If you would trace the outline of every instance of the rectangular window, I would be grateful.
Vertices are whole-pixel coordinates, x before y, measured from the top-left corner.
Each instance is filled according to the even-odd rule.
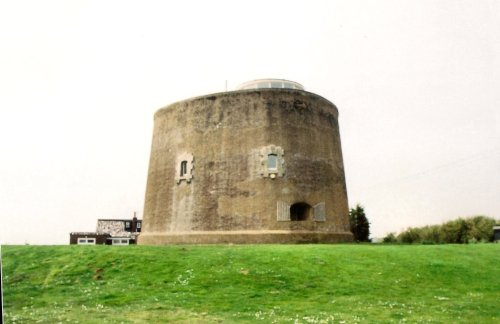
[[[182,177],[187,174],[187,161],[182,161],[181,163],[180,172],[180,176]]]
[[[95,245],[96,243],[96,242],[95,238],[78,238],[77,240],[77,244],[80,245]]]
[[[268,157],[268,164],[267,162],[268,169],[272,170],[276,170],[277,168],[277,155],[275,154],[269,154]]]
[[[129,245],[129,240],[127,239],[112,239],[112,245]]]
[[[128,222],[125,222],[125,229],[130,229],[130,222],[126,221]]]
[[[138,222],[136,226],[138,230],[139,229],[141,228],[141,222]]]
[[[185,183],[190,183],[193,177],[192,173],[193,165],[193,158],[192,154],[184,153],[177,157],[176,162],[176,175],[175,179],[177,184],[180,184],[183,179],[187,182]]]

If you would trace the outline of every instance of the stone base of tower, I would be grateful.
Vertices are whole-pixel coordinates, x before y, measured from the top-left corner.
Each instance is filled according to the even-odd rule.
[[[138,238],[138,244],[143,245],[191,244],[222,244],[226,243],[241,244],[262,244],[285,243],[330,243],[353,242],[353,235],[349,232],[340,232],[334,233],[328,232],[306,231],[199,231],[195,232],[179,232],[175,233],[167,232],[141,233]]]

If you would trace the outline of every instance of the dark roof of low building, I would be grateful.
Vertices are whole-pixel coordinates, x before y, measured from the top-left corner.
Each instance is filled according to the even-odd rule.
[[[98,219],[98,221],[133,221],[133,219]],[[135,220],[138,222],[142,222],[142,220],[140,219]]]
[[[105,233],[89,232],[70,232],[70,235],[101,235],[108,236],[111,234]]]

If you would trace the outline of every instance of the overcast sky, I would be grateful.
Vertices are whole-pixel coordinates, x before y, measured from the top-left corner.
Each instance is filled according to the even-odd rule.
[[[374,238],[412,226],[441,223],[446,220],[480,214],[500,218],[500,2],[494,0],[372,1],[2,1],[0,8],[0,241],[9,244],[68,244],[70,231],[94,231],[98,218],[129,218],[136,211],[142,217],[154,111],[178,100],[225,90],[226,79],[229,91],[247,80],[270,77],[294,80],[337,105],[350,206],[364,205]]]

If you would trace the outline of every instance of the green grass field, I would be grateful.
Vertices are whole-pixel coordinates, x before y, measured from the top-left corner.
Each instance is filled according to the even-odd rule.
[[[5,319],[7,323],[56,323],[61,322],[84,323],[210,323],[214,322],[307,323],[500,323],[500,244],[476,244],[472,245],[231,245],[151,247],[139,246],[118,247],[108,246],[3,246],[4,302]]]

